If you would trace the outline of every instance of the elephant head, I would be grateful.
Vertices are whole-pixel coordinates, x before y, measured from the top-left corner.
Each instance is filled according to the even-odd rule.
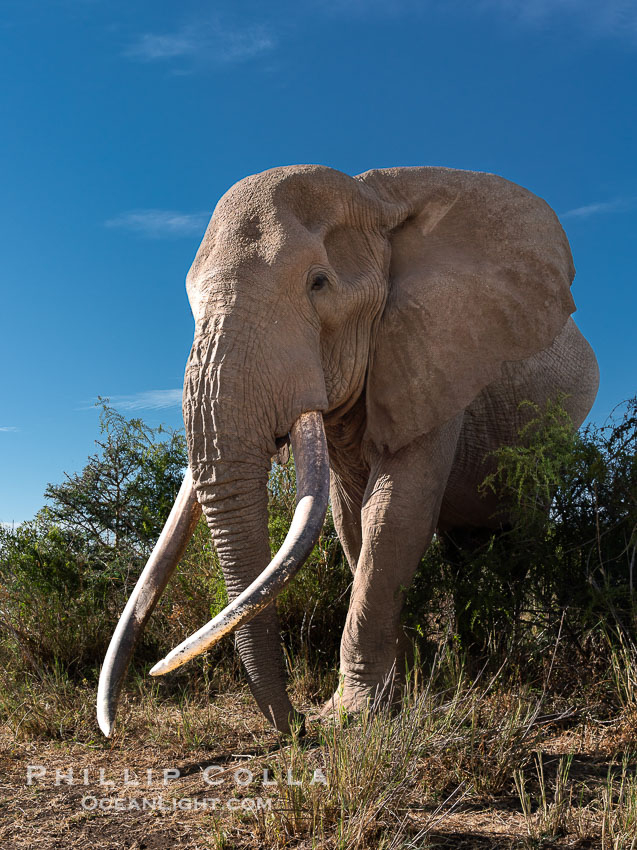
[[[172,669],[205,649],[233,628],[255,700],[278,728],[286,731],[292,716],[274,606],[266,607],[307,556],[320,530],[327,504],[328,447],[323,426],[346,422],[354,407],[364,406],[362,441],[391,454],[450,419],[501,373],[503,363],[528,357],[550,345],[574,308],[569,289],[574,272],[569,247],[557,218],[544,201],[518,186],[493,175],[439,168],[403,168],[371,171],[354,178],[323,166],[293,166],[273,169],[240,181],[219,201],[186,281],[196,328],[185,376],[183,407],[189,451],[189,471],[166,528],[122,616],[102,670],[98,708],[101,728],[110,735],[121,682],[135,643],[189,537],[201,507],[212,532],[227,586],[231,606],[151,670],[156,674]],[[291,435],[299,483],[297,515],[284,546],[271,564],[267,530],[267,478],[271,457]]]

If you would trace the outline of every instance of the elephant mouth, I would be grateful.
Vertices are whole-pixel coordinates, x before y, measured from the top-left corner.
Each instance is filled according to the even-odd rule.
[[[276,451],[273,457],[279,465],[285,466],[288,462],[290,458],[290,448],[291,442],[289,432],[286,436],[275,438]]]

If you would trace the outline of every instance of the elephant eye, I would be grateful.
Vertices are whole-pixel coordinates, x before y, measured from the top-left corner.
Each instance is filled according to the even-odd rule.
[[[323,289],[328,285],[329,281],[327,276],[323,274],[318,274],[313,277],[311,285],[311,289],[314,291],[319,291]]]

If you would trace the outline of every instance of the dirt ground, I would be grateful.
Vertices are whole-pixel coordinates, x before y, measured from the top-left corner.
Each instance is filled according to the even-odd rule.
[[[249,705],[228,703],[226,709],[235,721],[226,728],[223,743],[188,750],[185,757],[177,745],[157,745],[130,731],[107,743],[96,735],[95,741],[51,740],[20,741],[6,732],[0,739],[0,849],[7,850],[74,850],[78,848],[106,848],[110,850],[162,850],[174,847],[201,850],[212,848],[253,848],[269,846],[264,823],[273,811],[281,816],[277,847],[341,847],[336,834],[333,841],[313,838],[310,824],[299,830],[298,812],[287,821],[284,810],[290,798],[281,784],[299,782],[298,775],[285,771],[285,746]],[[413,837],[426,828],[413,847],[501,849],[542,847],[601,848],[600,840],[581,829],[557,838],[532,840],[513,782],[510,791],[496,796],[458,795],[438,811],[435,804],[413,805],[394,814]],[[567,730],[554,729],[543,742],[542,757],[547,777],[555,770],[561,754],[574,754],[569,778],[593,800],[597,788],[604,787],[610,764],[616,764],[623,745],[622,724],[580,725]],[[312,776],[318,786],[326,786],[331,778],[322,770]],[[286,837],[286,822],[297,825]],[[580,790],[579,809],[587,803]]]

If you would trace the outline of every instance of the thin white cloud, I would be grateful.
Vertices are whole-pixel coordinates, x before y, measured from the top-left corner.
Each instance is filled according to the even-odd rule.
[[[567,18],[569,23],[582,29],[595,36],[637,35],[637,0],[480,0],[477,8],[488,11],[495,11],[504,17],[511,18],[522,24],[533,25],[545,25],[557,18]]]
[[[577,218],[588,218],[596,215],[617,212],[621,212],[628,211],[634,208],[637,199],[633,198],[618,198],[610,201],[593,203],[572,209],[560,214],[560,219]]]
[[[109,397],[109,404],[118,409],[123,410],[151,410],[164,409],[172,407],[181,406],[182,400],[182,388],[177,389],[157,390],[144,391],[131,395],[113,396]]]
[[[106,221],[104,226],[126,230],[148,238],[153,238],[202,236],[211,214],[207,212],[185,213],[170,210],[150,209],[141,209],[122,213],[113,218]]]
[[[555,21],[564,24],[569,30],[577,30],[588,37],[617,37],[633,39],[637,36],[637,0],[392,0],[311,0],[317,13],[336,16],[365,17],[395,17],[399,15],[419,16],[422,20],[434,14],[468,17],[485,15],[505,23],[525,28],[549,28]]]
[[[162,35],[146,33],[125,52],[127,57],[146,62],[192,55],[198,50],[198,43],[192,34],[183,33]]]
[[[0,426],[0,432],[18,432],[19,430],[20,429],[15,426]]]
[[[276,46],[276,40],[264,26],[253,26],[242,28],[235,28],[224,25],[218,20],[208,20],[184,26],[172,33],[145,33],[129,46],[124,55],[133,60],[147,63],[170,60],[185,60],[201,64],[231,64],[249,60],[272,51]]]

